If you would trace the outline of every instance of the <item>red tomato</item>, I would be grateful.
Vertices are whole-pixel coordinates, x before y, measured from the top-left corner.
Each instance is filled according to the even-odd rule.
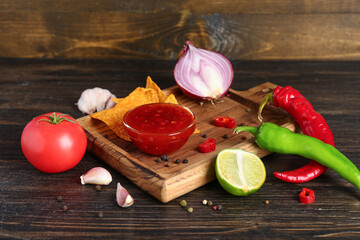
[[[80,124],[76,122],[76,120],[68,115],[56,112],[42,115],[35,118],[26,125],[22,133],[21,140],[21,145],[23,153],[30,163],[39,170],[48,173],[56,173],[65,171],[70,169],[77,165],[85,154],[87,143],[86,135]]]

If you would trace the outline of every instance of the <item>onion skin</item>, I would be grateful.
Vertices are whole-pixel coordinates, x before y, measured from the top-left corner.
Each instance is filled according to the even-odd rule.
[[[232,84],[234,75],[233,67],[230,61],[226,57],[219,53],[203,49],[197,48],[188,40],[181,53],[182,55],[175,66],[174,73],[175,81],[184,94],[191,99],[203,101],[215,101],[226,95]],[[220,82],[218,82],[216,76],[221,76]],[[193,81],[197,82],[197,86]],[[200,86],[202,84],[204,88]]]

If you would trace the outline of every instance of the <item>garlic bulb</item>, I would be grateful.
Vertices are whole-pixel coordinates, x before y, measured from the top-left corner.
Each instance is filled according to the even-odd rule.
[[[111,183],[112,179],[112,177],[110,173],[104,168],[100,167],[96,167],[91,169],[88,172],[80,177],[82,185],[87,184],[107,185]]]
[[[124,187],[123,188],[119,182],[117,185],[116,199],[119,206],[124,207],[130,207],[134,202],[134,200],[128,192]]]
[[[77,103],[77,105],[80,111],[84,114],[91,114],[95,112],[100,111],[111,108],[115,106],[115,102],[111,99],[117,97],[108,90],[97,87],[92,89],[88,89],[82,92],[81,96]]]

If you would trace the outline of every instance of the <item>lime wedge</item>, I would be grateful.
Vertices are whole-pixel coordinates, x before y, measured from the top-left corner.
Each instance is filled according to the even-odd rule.
[[[266,177],[266,172],[265,167],[261,159],[254,154],[240,149],[223,149],[218,155],[216,161],[215,169],[217,178],[220,184],[225,190],[234,195],[241,196],[246,196],[251,194],[255,192],[262,186],[265,181]]]

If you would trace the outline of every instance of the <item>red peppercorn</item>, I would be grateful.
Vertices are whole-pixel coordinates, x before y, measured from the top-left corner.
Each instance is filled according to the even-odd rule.
[[[217,210],[217,206],[215,204],[212,208],[213,210]]]

